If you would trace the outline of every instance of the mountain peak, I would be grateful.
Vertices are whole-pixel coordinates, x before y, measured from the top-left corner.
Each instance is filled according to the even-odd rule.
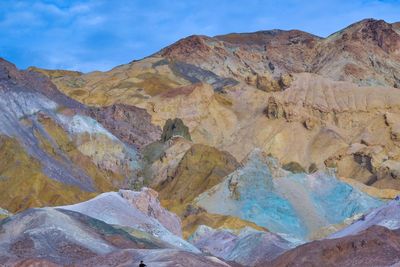
[[[159,52],[160,55],[166,57],[184,56],[189,55],[194,51],[202,52],[206,52],[210,51],[210,49],[206,43],[206,40],[210,40],[211,38],[207,36],[201,35],[192,35],[185,38],[181,39],[169,46],[163,49]]]
[[[20,74],[18,70],[15,65],[4,59],[5,58],[0,58],[0,80],[8,80],[12,79],[15,80],[19,78],[20,78]]]
[[[336,33],[331,35],[330,37],[336,37],[340,36],[344,41],[355,41],[362,42],[364,46],[368,43],[373,44],[378,46],[387,53],[392,53],[400,49],[400,35],[398,34],[398,30],[399,26],[385,22],[384,20],[369,19],[365,19],[351,25]]]

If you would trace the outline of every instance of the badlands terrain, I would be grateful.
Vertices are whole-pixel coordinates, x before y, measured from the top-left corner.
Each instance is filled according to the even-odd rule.
[[[0,266],[137,266],[141,260],[152,266],[400,266],[400,182],[400,23],[388,23],[382,20],[366,19],[323,38],[297,30],[274,30],[251,33],[235,33],[213,37],[192,35],[179,41],[146,58],[118,66],[106,72],[82,73],[75,71],[41,69],[36,67],[20,70],[5,59],[0,59]]]

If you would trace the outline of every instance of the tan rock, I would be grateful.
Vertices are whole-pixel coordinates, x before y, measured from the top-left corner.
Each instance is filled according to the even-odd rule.
[[[382,189],[376,188],[372,186],[368,186],[364,184],[353,179],[346,178],[342,177],[340,177],[341,180],[351,185],[352,186],[357,188],[365,193],[377,198],[388,200],[396,198],[396,196],[400,195],[400,191],[399,190],[387,189]]]
[[[314,118],[308,117],[310,118],[306,118],[303,123],[306,129],[310,130],[314,129],[314,128],[317,124],[318,123],[316,119]]]

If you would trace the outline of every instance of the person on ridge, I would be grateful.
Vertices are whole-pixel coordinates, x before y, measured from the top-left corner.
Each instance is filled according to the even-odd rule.
[[[139,267],[146,267],[147,265],[142,262],[144,261],[140,261]]]

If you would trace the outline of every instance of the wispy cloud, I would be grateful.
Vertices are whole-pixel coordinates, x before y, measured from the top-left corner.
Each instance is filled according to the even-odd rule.
[[[280,1],[268,0],[218,0],[189,1],[171,0],[117,0],[113,1],[101,0],[52,0],[1,0],[0,5],[0,56],[14,62],[22,69],[32,65],[47,68],[78,69],[84,71],[105,70],[126,62],[144,57],[181,38],[191,34],[217,35],[232,32],[248,32],[269,29],[301,29],[321,36],[325,36],[363,18],[371,17],[392,22],[400,19],[400,1],[396,0],[387,1],[371,0],[336,0],[314,1],[284,0]]]

